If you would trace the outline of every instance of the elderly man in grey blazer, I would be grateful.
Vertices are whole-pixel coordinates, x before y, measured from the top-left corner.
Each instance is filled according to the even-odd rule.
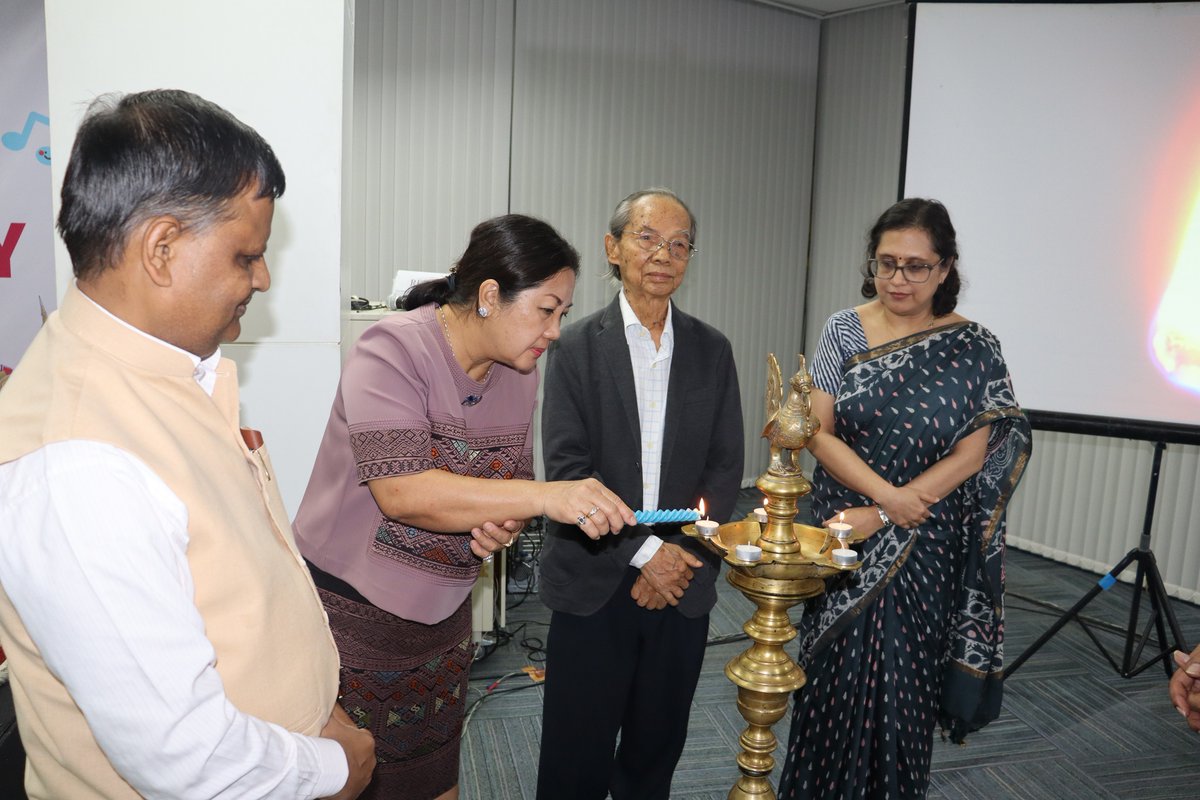
[[[596,476],[633,508],[692,508],[704,499],[710,518],[724,522],[733,512],[743,470],[743,429],[740,396],[730,342],[719,331],[680,310],[671,300],[695,252],[696,221],[687,206],[670,190],[650,189],[632,193],[617,205],[604,241],[607,259],[622,289],[607,307],[566,328],[548,355],[542,420],[544,461],[550,481]],[[543,730],[537,795],[540,800],[603,800],[610,791],[614,800],[669,797],[671,779],[685,742],[690,706],[701,668],[720,561],[681,533],[678,525],[638,526],[595,541],[585,535],[591,509],[581,509],[577,525],[551,524],[541,559],[541,597],[553,612],[548,638]]]

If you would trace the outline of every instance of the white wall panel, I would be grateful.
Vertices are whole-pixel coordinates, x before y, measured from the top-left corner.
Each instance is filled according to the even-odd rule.
[[[389,293],[396,270],[447,271],[464,249],[471,229],[481,220],[506,212],[508,200],[513,0],[356,0],[352,145],[349,157],[352,174],[351,215],[347,222],[348,256],[343,267],[343,292],[381,300]]]
[[[113,0],[102,4],[63,0],[46,0],[46,12],[53,151],[54,207],[57,215],[61,183],[78,124],[89,102],[99,94],[163,88],[187,89],[217,103],[254,128],[272,145],[287,175],[287,190],[276,206],[268,258],[272,273],[272,291],[257,299],[243,322],[242,341],[337,341],[340,322],[336,305],[340,210],[343,61],[343,3],[336,0],[264,0],[251,4],[229,0],[198,4],[172,4],[168,10],[154,0]],[[61,241],[56,239],[56,262],[60,295],[72,278],[69,258]],[[271,32],[283,29],[291,34],[280,38]],[[157,24],[172,35],[159,35]]]
[[[808,256],[808,277],[805,295],[803,341],[796,346],[809,354],[814,353],[823,324],[831,312],[863,302],[859,267],[864,261],[865,232],[883,209],[896,200],[899,183],[907,49],[907,7],[893,6],[838,17],[822,23],[812,207],[812,233]],[[815,463],[806,451],[802,461],[810,473]]]
[[[276,206],[268,257],[272,275],[272,290],[256,298],[243,322],[241,343],[224,350],[245,366],[242,398],[243,420],[261,429],[272,450],[287,506],[294,513],[309,474],[337,379],[337,342],[340,334],[339,281],[345,24],[353,0],[264,0],[252,3],[218,0],[202,4],[120,0],[92,4],[73,0],[46,0],[46,10],[52,140],[55,207],[75,131],[88,102],[98,94],[168,87],[193,91],[217,103],[260,132],[274,148],[287,175],[287,190]],[[60,295],[71,278],[69,258],[58,240],[56,261]]]
[[[281,343],[235,344],[224,347],[221,352],[239,365],[241,424],[261,430],[275,468],[279,489],[289,514],[294,517],[304,493],[333,402],[340,372],[341,363],[339,345],[335,342],[318,343]]]
[[[617,288],[609,279],[601,242],[614,205],[629,192],[655,184],[678,192],[697,216],[699,251],[675,299],[681,308],[720,328],[733,342],[746,417],[747,449],[746,478],[756,477],[766,467],[766,449],[757,434],[761,429],[766,352],[777,351],[786,369],[800,341],[809,215],[819,22],[773,8],[724,0],[517,0],[513,132],[512,210],[541,216],[556,226],[580,251],[584,262],[572,316],[579,318],[609,302]]]
[[[898,198],[906,73],[908,9],[904,6],[891,6],[831,19],[822,23],[820,77],[813,198],[813,216],[806,309],[805,350],[814,352],[824,320],[834,311],[862,303],[860,266],[865,260],[866,231],[884,209]]]

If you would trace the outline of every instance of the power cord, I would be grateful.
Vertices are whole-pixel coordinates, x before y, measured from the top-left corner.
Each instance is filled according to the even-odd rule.
[[[519,599],[508,603],[508,610],[519,608],[537,589],[537,577],[539,573],[540,557],[544,542],[547,524],[545,517],[537,517],[529,523],[519,539],[514,553],[510,551],[507,570],[506,590],[509,596],[517,595]]]
[[[467,708],[464,717],[460,739],[465,738],[467,733],[469,723],[475,712],[485,700],[498,694],[505,694],[531,688],[540,684],[534,681],[522,686],[499,690],[498,688],[502,682],[510,678],[528,674],[524,670],[507,673],[497,678],[483,690],[481,696],[474,700]]]
[[[493,654],[500,647],[506,645],[515,640],[526,652],[526,660],[533,664],[541,664],[545,662],[544,641],[540,638],[532,636],[518,637],[525,629],[527,625],[537,625],[548,626],[549,622],[535,621],[525,621],[511,631],[497,627],[492,631],[492,641],[485,646],[485,652],[475,658],[474,663],[480,664]],[[484,679],[472,677],[472,681]]]

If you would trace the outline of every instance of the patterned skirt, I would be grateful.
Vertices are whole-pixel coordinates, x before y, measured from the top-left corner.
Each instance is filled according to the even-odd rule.
[[[319,590],[341,658],[340,687],[341,703],[348,715],[375,736],[377,764],[373,780],[360,800],[389,800],[393,798],[434,798],[458,784],[460,736],[464,717],[469,669],[473,655],[469,598],[447,619],[431,626],[402,619],[373,605],[344,597],[324,588]]]

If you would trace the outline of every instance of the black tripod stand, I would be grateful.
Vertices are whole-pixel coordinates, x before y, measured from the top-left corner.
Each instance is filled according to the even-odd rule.
[[[1003,673],[1006,680],[1030,657],[1072,619],[1076,619],[1117,673],[1126,679],[1135,676],[1158,661],[1162,661],[1167,677],[1171,677],[1174,667],[1170,654],[1174,648],[1189,652],[1172,608],[1154,555],[1150,548],[1150,533],[1156,501],[1159,475],[1165,442],[1160,440],[1154,442],[1154,455],[1143,528],[1138,546],[1125,555],[1089,592],[1067,611],[1033,644],[1022,653]],[[1102,592],[1116,584],[1116,577],[1136,561],[1137,568],[1128,626],[1124,631],[1125,639],[1122,663],[1118,664],[1084,619],[1076,617],[1082,609]],[[1147,591],[1152,611],[1143,630],[1138,632],[1142,591]],[[1137,665],[1150,636],[1152,627],[1157,630],[1156,653],[1144,663]],[[1168,624],[1173,638],[1168,641],[1166,631]]]

